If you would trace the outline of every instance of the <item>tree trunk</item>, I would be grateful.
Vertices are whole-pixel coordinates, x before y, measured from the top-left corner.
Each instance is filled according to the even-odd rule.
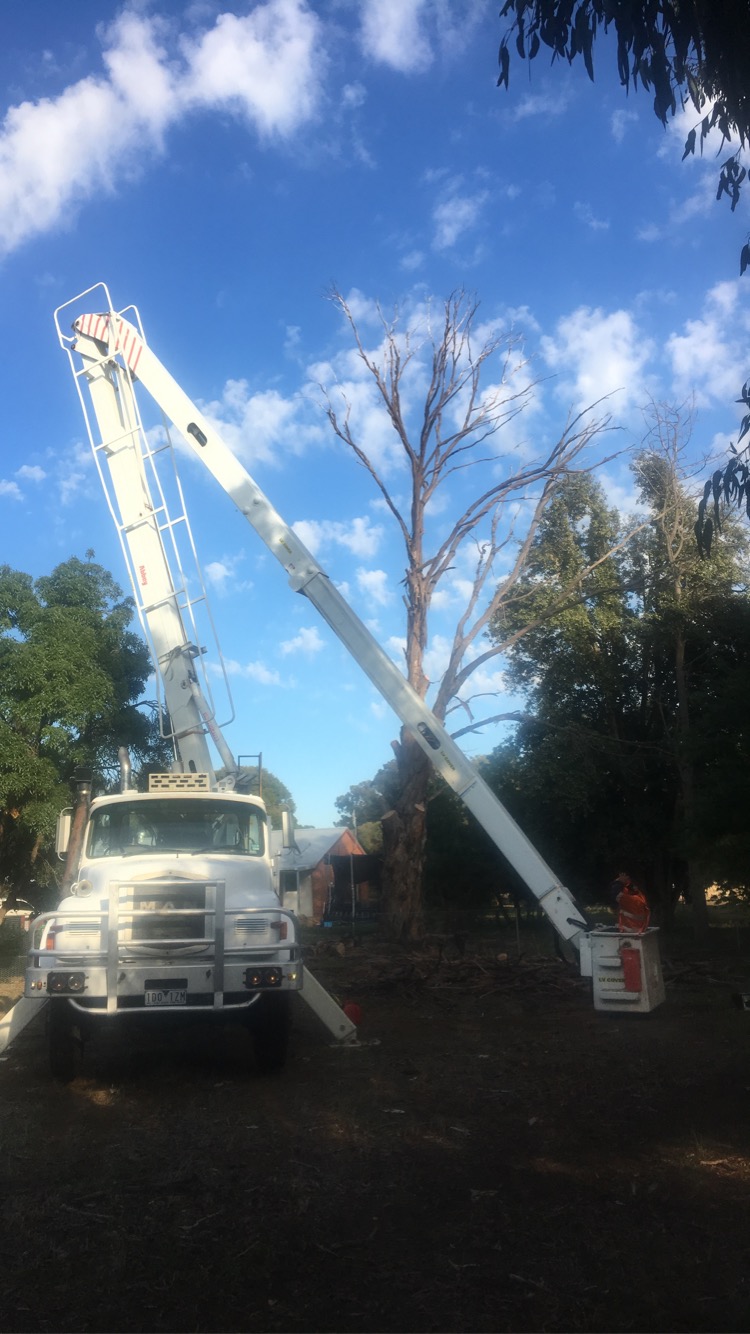
[[[694,826],[694,775],[692,762],[689,756],[690,721],[688,687],[686,665],[686,645],[684,633],[678,630],[675,642],[675,674],[677,697],[677,766],[680,788],[678,801],[677,822],[683,837]],[[708,934],[708,913],[704,885],[694,858],[688,854],[686,861],[686,891],[691,907],[694,937],[700,941]],[[678,597],[680,590],[678,584],[675,591]]]
[[[382,820],[384,861],[383,884],[383,905],[385,922],[391,937],[404,942],[418,941],[424,936],[424,920],[422,890],[426,848],[426,807],[431,768],[430,762],[417,743],[403,728],[400,743],[394,747],[399,777],[399,794],[395,804]]]

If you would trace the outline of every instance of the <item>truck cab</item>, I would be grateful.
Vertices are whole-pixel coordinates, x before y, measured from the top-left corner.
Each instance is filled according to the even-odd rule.
[[[303,986],[295,917],[283,908],[274,889],[266,809],[259,797],[210,787],[209,774],[151,774],[148,793],[128,792],[96,798],[89,806],[75,878],[57,908],[34,922],[25,995],[49,1000],[50,1063],[57,1077],[71,1078],[85,1036],[100,1022],[169,1013],[240,1017],[252,1031],[257,1065],[268,1071],[284,1063],[287,1042],[289,993]],[[59,851],[67,840],[67,828],[62,822]]]

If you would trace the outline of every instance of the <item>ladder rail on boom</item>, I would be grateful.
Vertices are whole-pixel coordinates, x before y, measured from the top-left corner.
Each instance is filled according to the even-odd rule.
[[[174,726],[167,727],[160,654],[154,640],[150,614],[165,606],[173,608],[184,626],[184,642],[193,648],[193,663],[200,675],[198,706],[226,767],[231,770],[235,765],[220,733],[236,719],[230,683],[189,518],[168,424],[164,423],[166,442],[152,447],[144,427],[135,394],[129,394],[131,419],[119,436],[112,436],[106,441],[97,439],[83,386],[89,371],[86,365],[76,367],[72,354],[72,341],[64,337],[55,316],[59,336],[68,353],[90,445],[109,512],[118,535],[140,623],[154,665],[160,735],[174,743],[178,738]],[[110,469],[103,466],[102,456],[111,457],[119,448],[133,448],[144,469],[145,510],[137,518],[124,522],[114,494]],[[146,599],[128,540],[138,529],[156,526],[165,564],[170,570],[170,585],[160,598]],[[215,693],[205,664],[205,640],[210,639],[221,675],[222,690],[226,707],[219,722]],[[158,461],[171,465],[170,478],[176,499],[171,513]],[[177,533],[183,530],[187,559]],[[197,592],[188,591],[191,583],[197,584]]]

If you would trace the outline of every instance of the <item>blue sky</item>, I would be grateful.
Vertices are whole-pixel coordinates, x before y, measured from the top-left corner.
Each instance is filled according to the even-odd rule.
[[[569,414],[608,394],[619,450],[641,441],[646,400],[696,401],[695,462],[725,449],[740,416],[732,401],[747,374],[748,280],[738,278],[747,211],[715,203],[718,144],[697,160],[680,161],[689,112],[663,131],[644,93],[626,96],[615,81],[612,54],[600,49],[596,86],[578,68],[513,65],[509,93],[496,89],[499,6],[470,0],[270,0],[256,4],[35,2],[3,9],[0,60],[3,118],[0,134],[0,286],[4,331],[0,379],[4,416],[0,455],[0,560],[36,575],[89,548],[125,582],[121,553],[89,456],[79,405],[53,328],[53,309],[103,279],[118,309],[136,304],[152,347],[188,394],[208,412],[288,523],[292,523],[397,662],[404,630],[399,539],[369,478],[336,440],[325,418],[319,386],[345,382],[356,405],[355,421],[398,495],[402,468],[345,328],[327,296],[332,282],[353,301],[368,349],[379,346],[376,302],[416,320],[458,286],[477,292],[486,329],[524,335],[529,404],[487,475],[496,476],[513,450],[528,453],[559,435]],[[186,458],[182,472],[188,507],[232,684],[237,718],[226,734],[234,752],[255,753],[289,786],[302,823],[332,824],[335,798],[388,760],[397,721],[210,478]],[[435,681],[466,585],[466,562],[442,587],[432,620],[428,666]],[[601,474],[613,503],[632,509],[631,478],[623,455]],[[468,754],[486,753],[499,738],[496,730],[465,741]],[[481,690],[503,689],[500,662],[480,680]],[[448,493],[430,518],[437,534],[454,498]]]

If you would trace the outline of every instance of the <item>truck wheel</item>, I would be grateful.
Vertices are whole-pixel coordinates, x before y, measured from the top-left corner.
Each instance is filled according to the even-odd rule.
[[[47,1036],[50,1070],[53,1077],[62,1082],[67,1083],[74,1079],[79,1071],[81,1064],[83,1043],[69,1004],[64,1000],[50,999],[48,1003],[47,1022]]]
[[[287,1056],[290,1030],[290,1006],[288,994],[267,995],[262,996],[251,1017],[251,1028],[256,1066],[260,1073],[267,1074],[281,1070],[285,1065]]]

